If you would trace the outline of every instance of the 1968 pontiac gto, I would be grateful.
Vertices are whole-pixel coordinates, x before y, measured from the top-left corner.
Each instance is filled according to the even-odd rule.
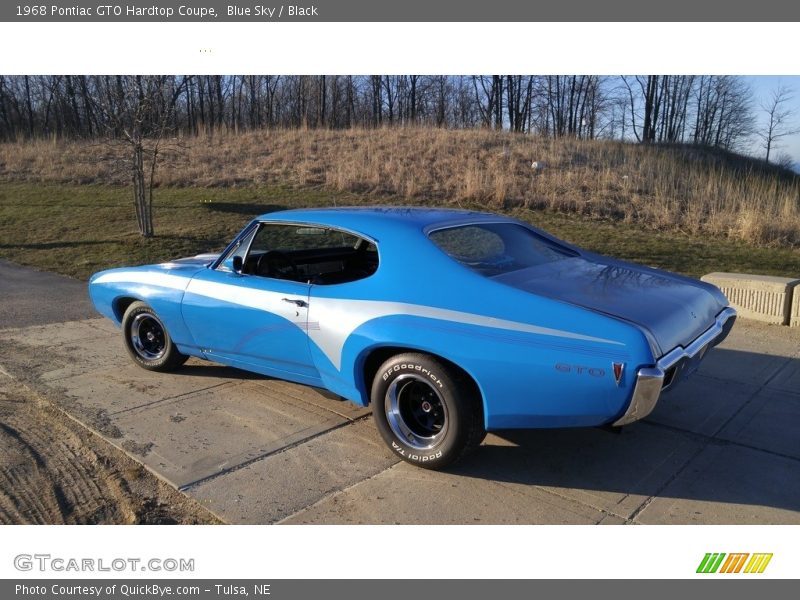
[[[718,288],[700,281],[590,253],[509,217],[466,211],[415,208],[336,208],[283,211],[263,215],[251,221],[221,254],[182,259],[164,264],[106,270],[92,276],[88,290],[97,309],[121,327],[126,348],[137,365],[156,372],[176,369],[192,356],[329,390],[355,403],[372,406],[375,422],[383,439],[403,460],[428,468],[444,468],[481,443],[487,431],[498,429],[625,425],[649,415],[662,393],[697,368],[705,353],[727,336],[737,315]]]

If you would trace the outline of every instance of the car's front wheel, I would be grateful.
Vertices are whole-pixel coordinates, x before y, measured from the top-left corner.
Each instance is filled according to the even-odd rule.
[[[189,358],[177,350],[166,328],[150,306],[140,301],[134,301],[125,311],[122,321],[122,331],[126,348],[136,364],[147,370],[164,372],[174,370],[183,364]]]
[[[477,389],[462,373],[429,355],[418,353],[405,353],[389,358],[379,369],[373,381],[371,392],[372,411],[379,432],[391,449],[405,461],[429,469],[439,469],[452,464],[480,444],[485,436],[481,403]]]

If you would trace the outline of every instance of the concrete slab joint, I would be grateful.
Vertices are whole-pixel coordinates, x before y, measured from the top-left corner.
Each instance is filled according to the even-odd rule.
[[[703,276],[702,281],[716,285],[724,293],[741,318],[751,319],[773,324],[783,325],[800,326],[800,279],[770,276],[733,273],[714,272]]]

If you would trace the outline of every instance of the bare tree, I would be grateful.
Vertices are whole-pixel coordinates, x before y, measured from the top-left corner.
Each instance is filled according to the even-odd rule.
[[[133,188],[134,205],[138,229],[143,237],[148,238],[154,236],[153,209],[155,178],[160,153],[165,136],[173,119],[176,103],[183,93],[190,78],[186,75],[179,81],[163,76],[116,76],[113,82],[97,78],[95,90],[104,91],[104,86],[112,86],[103,93],[98,93],[93,99],[94,111],[101,114],[107,127],[106,144],[111,145],[124,144],[129,152],[119,166],[129,169]]]
[[[765,161],[770,163],[770,154],[782,138],[795,134],[800,130],[792,122],[797,113],[796,108],[789,106],[794,98],[794,94],[791,88],[780,85],[772,91],[767,99],[761,102],[761,107],[767,117],[764,130],[757,134],[761,140],[766,153]]]
[[[622,76],[621,79],[626,89],[629,102],[631,127],[636,140],[640,142],[642,141],[642,137],[637,129],[636,95],[635,94],[632,85],[627,76]],[[623,128],[624,130],[625,114],[623,111]]]
[[[735,76],[699,76],[695,91],[695,126],[693,134],[693,140],[695,144],[722,148],[728,150],[737,150],[753,134],[754,114],[752,108],[752,91],[743,79]]]
[[[593,75],[574,75],[572,76],[546,76],[540,80],[535,93],[542,98],[537,102],[529,102],[531,110],[535,113],[539,134],[558,137],[593,138],[596,134],[600,111],[604,103],[600,77]],[[542,112],[542,102],[545,108]]]
[[[791,171],[800,172],[800,164],[795,162],[793,156],[786,152],[780,152],[777,157],[774,164],[780,167]]]
[[[503,94],[503,75],[494,75],[492,76],[471,76],[475,94],[476,105],[479,109],[483,126],[489,128],[493,126],[499,130],[502,126],[502,122],[503,106],[502,102]]]

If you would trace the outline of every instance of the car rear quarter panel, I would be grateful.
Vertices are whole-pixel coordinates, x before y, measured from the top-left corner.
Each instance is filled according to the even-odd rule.
[[[317,298],[356,298],[407,303],[408,309],[367,320],[350,333],[342,347],[340,365],[312,342],[312,355],[325,385],[334,392],[362,404],[368,404],[371,384],[363,375],[368,356],[384,347],[396,347],[430,353],[458,365],[477,383],[482,395],[485,422],[487,429],[595,425],[608,422],[624,411],[632,394],[635,372],[641,366],[655,363],[651,348],[643,333],[633,325],[614,318],[497,283],[471,271],[446,256],[425,239],[409,245],[418,249],[415,255],[392,252],[383,243],[379,271],[360,283],[311,287],[312,322]],[[625,370],[619,385],[614,380],[612,362],[624,362]],[[426,317],[418,307],[443,309],[442,313]],[[326,323],[323,315],[318,324],[322,331],[336,324]]]

